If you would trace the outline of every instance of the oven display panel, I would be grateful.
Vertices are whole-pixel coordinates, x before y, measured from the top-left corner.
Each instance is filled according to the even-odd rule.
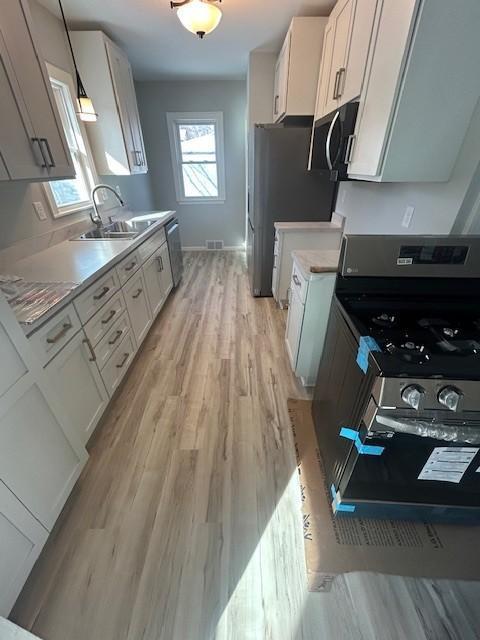
[[[414,264],[427,265],[464,265],[468,254],[468,246],[438,245],[401,245],[397,263],[399,265],[410,265]]]

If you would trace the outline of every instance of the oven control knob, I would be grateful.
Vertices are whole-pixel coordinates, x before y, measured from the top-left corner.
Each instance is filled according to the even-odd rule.
[[[459,409],[460,402],[462,398],[462,394],[457,388],[450,386],[446,386],[440,390],[437,397],[440,404],[441,404],[451,411],[458,411]]]
[[[409,385],[402,390],[401,397],[404,402],[417,411],[419,409],[421,401],[425,393],[425,391],[421,386],[417,385]]]

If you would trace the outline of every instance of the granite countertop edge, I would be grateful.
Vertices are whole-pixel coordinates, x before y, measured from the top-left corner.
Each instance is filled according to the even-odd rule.
[[[91,243],[93,249],[94,243],[122,243],[123,249],[107,260],[97,269],[84,279],[63,298],[57,303],[52,306],[39,317],[31,324],[20,323],[25,334],[28,337],[34,333],[52,317],[68,305],[92,284],[142,244],[152,235],[163,227],[175,217],[176,211],[165,211],[165,216],[153,224],[135,238],[131,240],[67,240],[61,243],[61,245],[70,244],[74,242]],[[24,258],[20,263],[28,263],[29,258]],[[14,263],[11,270],[14,274],[16,270]],[[153,214],[157,214],[161,212],[150,212]],[[46,251],[53,249],[53,247],[45,250]],[[137,214],[130,217],[136,217]]]

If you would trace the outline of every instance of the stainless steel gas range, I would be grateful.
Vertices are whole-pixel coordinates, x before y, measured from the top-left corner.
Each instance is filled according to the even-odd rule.
[[[324,351],[314,394],[313,411],[316,432],[331,492],[333,513],[360,516],[459,522],[480,522],[480,237],[426,236],[347,236],[344,240]]]

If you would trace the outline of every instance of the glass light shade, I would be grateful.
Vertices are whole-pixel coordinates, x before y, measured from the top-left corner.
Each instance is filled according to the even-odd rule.
[[[83,97],[79,97],[77,100],[79,109],[78,114],[81,121],[88,122],[95,122],[98,116],[95,111],[92,100],[87,96]]]
[[[177,13],[179,19],[183,26],[189,31],[198,35],[202,38],[207,34],[213,31],[218,25],[222,17],[222,12],[218,7],[202,0],[190,0],[192,1],[178,8]]]

